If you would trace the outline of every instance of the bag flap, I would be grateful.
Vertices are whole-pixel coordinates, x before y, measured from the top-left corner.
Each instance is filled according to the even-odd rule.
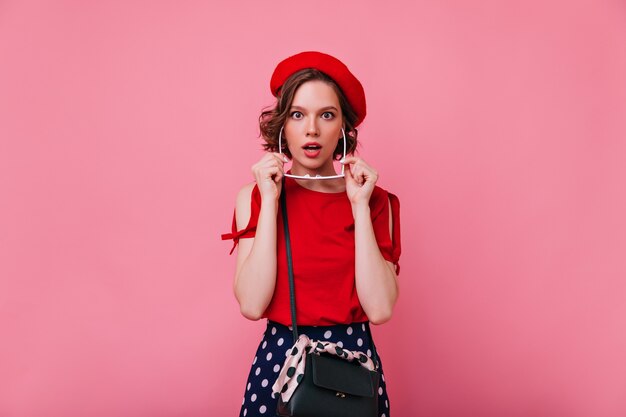
[[[318,386],[341,393],[364,397],[373,397],[375,394],[375,390],[373,378],[375,373],[361,366],[357,363],[353,363],[335,356],[327,355],[321,355],[310,353],[311,361],[313,383]]]

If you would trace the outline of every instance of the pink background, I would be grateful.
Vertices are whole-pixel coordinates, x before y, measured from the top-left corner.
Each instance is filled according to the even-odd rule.
[[[614,417],[626,415],[626,167],[626,4],[622,1],[319,1],[157,2],[0,1],[0,417],[183,416],[233,416],[239,411],[247,372],[264,325],[240,317],[232,289],[235,256],[227,256],[232,244],[219,239],[229,229],[237,189],[251,179],[250,166],[262,156],[257,124],[259,110],[272,103],[268,85],[275,63],[289,55],[314,48],[341,57],[360,78],[367,92],[369,114],[361,130],[361,156],[382,173],[378,184],[399,195],[402,207],[401,295],[392,322],[373,328],[386,369],[393,416],[523,416]]]

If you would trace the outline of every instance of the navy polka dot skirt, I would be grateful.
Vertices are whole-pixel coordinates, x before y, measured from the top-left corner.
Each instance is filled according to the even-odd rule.
[[[254,357],[246,385],[239,417],[276,417],[277,398],[272,397],[272,387],[286,358],[293,344],[293,334],[290,327],[268,320],[265,332]],[[354,323],[347,325],[319,326],[298,326],[298,334],[305,334],[312,340],[327,340],[338,344],[346,349],[366,352],[371,358],[372,354],[372,347],[365,327],[368,323]],[[390,407],[383,370],[381,361],[379,370],[381,374],[378,395],[380,417],[390,417]]]

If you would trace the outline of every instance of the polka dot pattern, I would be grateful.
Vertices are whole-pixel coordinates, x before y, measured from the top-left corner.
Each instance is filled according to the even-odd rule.
[[[290,327],[274,322],[268,321],[266,330],[255,354],[244,392],[244,396],[238,417],[275,417],[278,395],[272,395],[272,387],[278,376],[285,360],[292,352],[293,339]],[[330,341],[335,343],[342,349],[362,351],[371,357],[371,347],[365,324],[353,323],[349,325],[321,326],[298,326],[299,332],[306,334],[312,339],[325,342]],[[380,368],[381,374],[380,386],[377,394],[379,405],[379,417],[390,417],[389,403],[381,364]],[[297,375],[296,379],[302,380],[302,375]]]

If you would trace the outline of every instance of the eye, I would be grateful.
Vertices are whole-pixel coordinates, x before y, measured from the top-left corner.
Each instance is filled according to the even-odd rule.
[[[291,112],[290,116],[295,119],[301,119],[303,115],[302,114],[300,111],[293,111],[295,112]]]
[[[330,119],[334,118],[334,113],[330,112],[325,112],[322,114],[322,118],[326,120],[332,120]]]

